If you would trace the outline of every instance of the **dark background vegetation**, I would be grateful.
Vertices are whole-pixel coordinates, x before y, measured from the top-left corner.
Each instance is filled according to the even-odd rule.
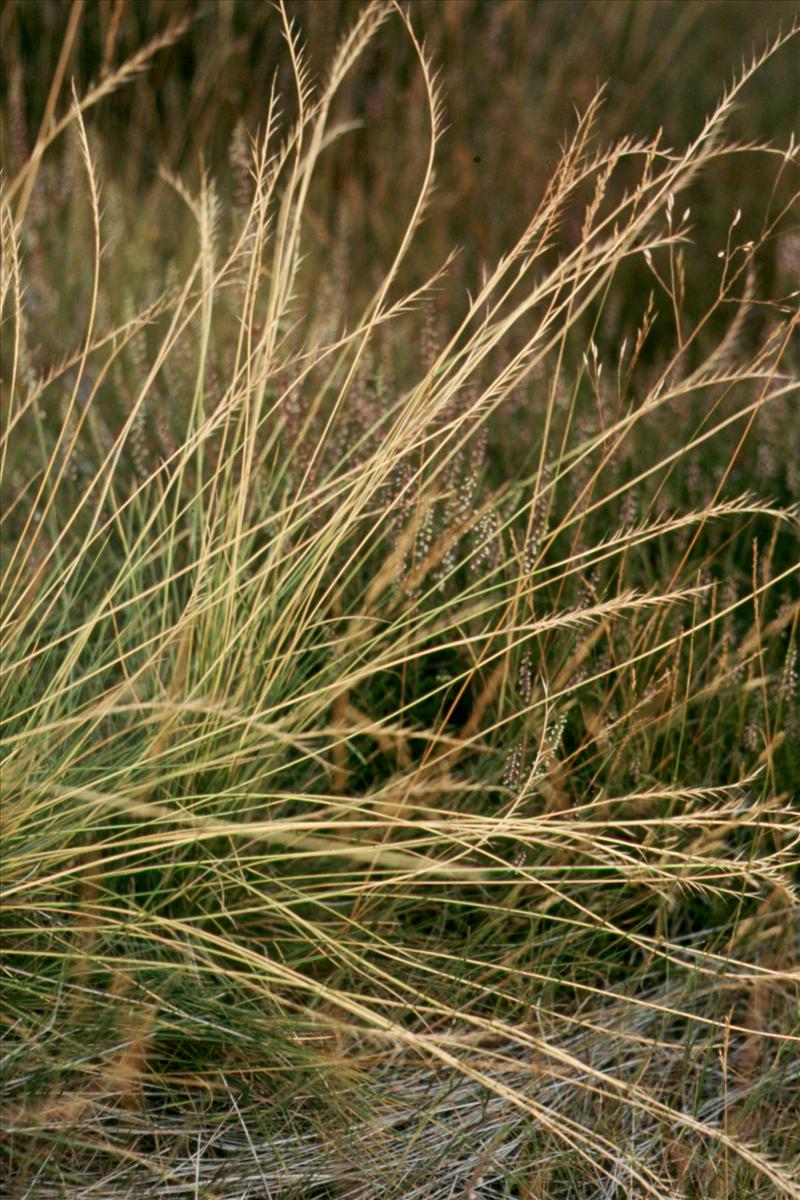
[[[492,261],[508,244],[539,200],[578,109],[584,109],[600,83],[607,88],[598,139],[630,134],[647,138],[662,128],[665,145],[679,146],[697,131],[717,98],[720,83],[793,16],[794,6],[786,0],[503,0],[412,0],[409,11],[440,69],[448,129],[438,155],[438,196],[418,243],[418,257],[425,265],[444,256],[454,243],[470,247],[469,261]],[[279,21],[267,0],[129,0],[87,0],[68,70],[81,92],[107,68],[108,35],[116,28],[112,61],[119,62],[168,25],[188,17],[193,23],[176,45],[158,55],[150,67],[147,86],[126,86],[105,101],[91,119],[114,152],[114,171],[128,189],[148,189],[161,162],[174,171],[196,171],[201,159],[224,180],[234,130],[240,124],[252,134],[262,125],[273,76],[282,96],[292,96],[290,69]],[[320,237],[324,243],[343,198],[348,202],[354,278],[367,266],[378,273],[395,244],[404,198],[410,199],[426,140],[422,81],[410,46],[386,28],[341,90],[340,116],[363,121],[363,129],[347,135],[323,161],[317,184]],[[18,90],[26,129],[5,130],[7,172],[37,131],[72,7],[63,0],[6,0],[1,11],[5,97]],[[730,131],[742,140],[783,138],[798,122],[797,58],[790,49],[751,85]],[[333,48],[360,8],[358,0],[290,0],[286,8],[301,26],[314,76],[322,77]],[[756,183],[751,160],[732,156],[721,165],[709,205],[723,223]]]

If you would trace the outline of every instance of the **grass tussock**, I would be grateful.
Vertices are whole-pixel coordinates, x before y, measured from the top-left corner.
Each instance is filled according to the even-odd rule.
[[[560,5],[310,4],[300,9],[154,3],[149,6],[11,5],[4,9],[2,375],[4,1181],[9,1197],[348,1198],[797,1197],[798,1161],[798,521],[798,152],[780,96],[799,48],[791,15],[745,57],[705,110],[665,109],[676,130],[628,133],[656,107],[668,49],[684,45],[690,66],[708,28],[694,3],[652,56],[665,5],[574,5],[575,39],[560,40]],[[604,55],[622,46],[641,76],[623,104],[579,75],[587,12]],[[550,48],[535,124],[509,46]],[[488,125],[474,158],[492,168],[475,184],[462,136],[479,101]],[[483,75],[459,74],[455,51],[491,24]],[[256,100],[228,95],[243,37],[252,54]],[[582,98],[556,153],[552,128],[573,72]],[[770,141],[757,127],[767,97],[777,104]]]

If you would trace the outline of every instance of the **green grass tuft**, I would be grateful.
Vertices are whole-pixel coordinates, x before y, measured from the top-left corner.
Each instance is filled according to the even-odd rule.
[[[463,1200],[798,1196],[798,865],[800,753],[798,710],[798,152],[791,128],[798,22],[765,32],[754,6],[733,4],[722,34],[700,4],[371,4],[114,3],[8,5],[3,9],[2,402],[3,1173],[8,1196]],[[598,91],[591,45],[610,82]]]

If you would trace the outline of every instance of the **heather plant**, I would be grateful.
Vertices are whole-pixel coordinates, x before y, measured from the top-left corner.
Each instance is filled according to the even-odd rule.
[[[3,10],[9,53],[2,202],[4,990],[4,1181],[15,1196],[388,1198],[797,1196],[797,1083],[798,513],[797,148],[791,128],[740,140],[729,130],[739,110],[797,55],[796,24],[772,32],[703,114],[670,134],[625,132],[637,95],[606,113],[603,88],[587,91],[550,174],[472,233],[473,196],[459,211],[458,163],[438,174],[450,119],[464,121],[475,98],[447,48],[489,19],[488,72],[501,71],[510,28],[532,37],[523,6],[313,5],[298,11],[327,58],[316,72],[294,10],[157,4],[103,7],[97,78],[69,82],[67,61],[84,63],[80,4]],[[264,59],[281,38],[283,56],[253,125],[208,98],[240,48],[241,21]],[[58,50],[36,123],[24,98],[25,39],[38,27]],[[392,79],[406,89],[408,162],[379,137]],[[213,18],[223,34],[185,84],[175,58]],[[649,6],[591,5],[613,42],[625,13],[634,46]],[[158,131],[172,114],[175,128],[121,162],[113,131]],[[744,209],[721,188],[734,162],[759,174]],[[577,61],[580,38],[556,60],[547,96]],[[423,38],[428,22],[438,34],[442,77]],[[347,157],[373,136],[362,175]],[[182,137],[207,156],[183,162]]]

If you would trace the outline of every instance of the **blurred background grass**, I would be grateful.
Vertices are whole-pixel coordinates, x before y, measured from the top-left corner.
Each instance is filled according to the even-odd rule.
[[[397,288],[414,288],[457,247],[445,285],[437,288],[426,318],[434,339],[452,326],[466,295],[519,235],[543,195],[575,118],[602,84],[605,98],[593,139],[598,147],[624,135],[646,139],[662,131],[662,146],[683,150],[712,110],[725,80],[792,19],[797,7],[782,0],[412,0],[409,10],[439,69],[448,128],[438,148],[435,195],[402,267]],[[164,166],[194,188],[205,169],[214,181],[221,219],[230,234],[250,195],[245,164],[249,137],[261,129],[274,81],[288,129],[296,101],[280,22],[270,4],[247,0],[93,0],[79,7],[53,0],[5,0],[2,11],[2,150],[7,178],[12,178],[34,144],[71,20],[77,24],[65,68],[80,94],[168,27],[189,23],[175,43],[156,53],[144,74],[115,91],[89,113],[89,134],[102,176],[105,229],[119,283],[107,301],[119,322],[182,272],[196,250],[187,239],[182,201],[158,172]],[[333,120],[355,125],[326,150],[314,172],[304,231],[303,304],[344,325],[360,310],[394,256],[422,174],[427,140],[423,81],[411,47],[388,22],[337,94]],[[691,226],[700,230],[685,258],[684,321],[700,320],[713,304],[719,280],[719,257],[736,210],[742,210],[736,241],[759,237],[769,217],[786,206],[788,214],[769,234],[758,264],[757,293],[772,298],[787,294],[800,266],[800,224],[790,205],[797,176],[758,155],[726,153],[691,188]],[[76,340],[92,282],[81,240],[90,214],[70,199],[83,171],[74,130],[46,152],[25,239],[40,263],[58,255],[68,307],[48,290],[45,271],[29,281],[31,311],[54,319],[43,323],[38,371],[52,367],[71,322]],[[641,351],[641,362],[659,362],[673,350],[676,332],[671,308],[641,258],[621,264],[607,302],[593,308],[581,325],[573,352],[580,355],[591,334],[604,355],[634,340],[652,289],[656,318]],[[729,139],[786,145],[800,118],[797,60],[792,44],[752,80],[726,126]],[[361,8],[357,0],[290,0],[286,8],[301,28],[312,76],[322,80],[335,45]],[[756,446],[751,446],[735,468],[738,487],[767,483],[771,497],[792,500],[796,475],[768,449],[784,436],[772,427],[756,473]],[[544,266],[579,245],[588,183],[559,226]],[[698,362],[718,343],[728,326],[731,306],[720,305],[706,321],[684,360]],[[755,304],[737,333],[739,346],[756,346],[773,318],[768,305]],[[399,372],[419,355],[419,322],[412,322],[405,340],[396,337],[390,354]],[[635,159],[616,170],[608,195],[635,185],[638,166]]]
[[[469,247],[469,263],[493,261],[519,231],[543,193],[576,110],[585,108],[600,83],[607,87],[598,141],[626,134],[649,138],[661,128],[666,145],[680,145],[695,134],[716,100],[720,86],[752,51],[791,20],[795,6],[782,0],[412,0],[409,10],[441,72],[448,127],[437,165],[438,193],[411,262],[424,268],[457,245]],[[254,134],[263,121],[273,76],[283,97],[293,95],[281,29],[270,4],[244,0],[88,0],[66,68],[80,91],[171,23],[192,21],[178,43],[157,55],[144,80],[109,97],[92,116],[92,125],[111,150],[113,175],[128,193],[147,194],[162,163],[174,171],[196,171],[201,160],[233,192],[230,152],[237,126]],[[342,115],[364,123],[323,158],[315,185],[314,209],[322,248],[326,250],[345,200],[351,238],[348,253],[353,279],[378,275],[393,250],[426,146],[422,82],[409,45],[385,28],[342,89],[337,104]],[[5,0],[0,18],[3,42],[4,162],[11,175],[38,129],[73,8],[61,0]],[[789,50],[754,80],[729,129],[741,140],[783,140],[798,123],[797,60]],[[358,0],[290,0],[286,8],[301,26],[313,74],[321,78],[337,41],[359,10]],[[752,212],[748,199],[762,184],[750,161],[732,155],[721,164],[705,216],[718,214],[721,229],[737,206]],[[152,237],[169,236],[158,220],[160,187],[151,197]],[[580,236],[577,228],[564,231],[568,243]]]

